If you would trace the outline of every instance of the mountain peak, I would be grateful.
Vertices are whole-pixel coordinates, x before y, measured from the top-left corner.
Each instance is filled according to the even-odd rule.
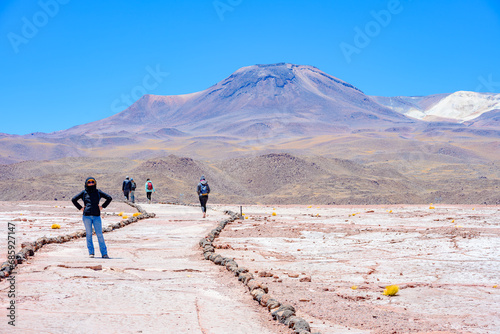
[[[165,128],[173,128],[186,133],[198,133],[222,135],[254,136],[256,130],[274,135],[279,132],[293,133],[317,133],[321,128],[323,133],[329,133],[335,129],[359,128],[369,124],[373,126],[375,119],[382,126],[411,121],[402,115],[376,103],[352,85],[328,74],[313,66],[284,63],[260,64],[240,68],[228,77],[203,91],[191,94],[172,96],[145,95],[124,111],[92,125],[90,130],[87,126],[78,127],[74,132],[92,131],[104,131],[109,132],[111,128],[121,129],[133,123],[136,132],[148,132]]]

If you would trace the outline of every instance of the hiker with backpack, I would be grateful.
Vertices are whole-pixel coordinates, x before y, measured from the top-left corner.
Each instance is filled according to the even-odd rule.
[[[134,203],[135,203],[135,197],[136,183],[133,179],[133,178],[130,179],[131,185],[131,189],[130,194],[131,202]]]
[[[122,185],[122,190],[124,195],[128,202],[129,198],[129,194],[131,190],[131,182],[129,178],[129,176],[127,176],[123,182]]]
[[[148,204],[151,204],[152,203],[151,196],[152,192],[156,192],[155,191],[152,181],[148,178],[145,184],[145,188],[148,202]]]
[[[109,259],[102,231],[102,223],[100,213],[101,210],[109,205],[112,200],[112,197],[98,189],[97,188],[96,178],[90,177],[85,180],[85,190],[84,190],[72,198],[72,202],[78,210],[83,211],[83,221],[86,232],[86,238],[89,257],[94,258],[94,247],[92,237],[92,228],[93,228],[97,237],[102,258]],[[106,200],[101,206],[99,203],[102,197]],[[77,200],[83,200],[84,207],[83,208]]]
[[[208,195],[210,192],[210,188],[206,180],[205,181],[205,176],[201,176],[200,181],[197,187],[197,191],[199,198],[204,219],[206,216],[206,204],[208,200]]]

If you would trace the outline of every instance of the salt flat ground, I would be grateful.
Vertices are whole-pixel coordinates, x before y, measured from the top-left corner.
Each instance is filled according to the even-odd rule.
[[[242,208],[247,218],[230,223],[215,242],[217,252],[224,256],[234,257],[238,264],[247,268],[269,287],[269,293],[277,300],[295,305],[297,314],[309,322],[313,332],[336,333],[500,333],[500,289],[494,287],[500,283],[500,207],[435,205],[435,209],[423,206],[275,206],[250,206]],[[291,333],[289,329],[270,320],[270,315],[251,298],[241,283],[224,268],[203,260],[197,241],[224,219],[223,209],[239,210],[237,206],[214,206],[207,219],[200,219],[199,208],[156,204],[143,206],[147,211],[157,213],[157,218],[143,220],[105,235],[111,259],[88,259],[84,239],[46,246],[26,263],[19,266],[16,275],[17,329],[21,332],[53,333],[106,332],[126,333],[151,332],[208,333]],[[1,202],[0,215],[0,257],[5,260],[8,222],[15,222],[17,243],[56,233],[69,233],[82,228],[80,217],[70,203],[46,202]],[[133,208],[114,201],[104,217],[104,225],[119,220],[117,212],[134,213]],[[0,283],[0,315],[8,329],[4,305],[8,304],[6,280]],[[401,291],[394,297],[383,296],[383,287],[397,283]],[[51,230],[52,223],[60,223],[61,230]],[[102,265],[102,270],[90,269],[96,265]]]
[[[500,207],[436,205],[434,210],[428,205],[418,206],[309,207],[272,207],[252,206],[242,208],[248,218],[229,225],[215,242],[222,255],[235,258],[240,266],[245,266],[266,277],[261,277],[278,300],[284,300],[296,306],[300,315],[309,320],[320,332],[327,333],[336,325],[382,333],[432,332],[437,331],[456,333],[500,333],[500,289],[494,287],[500,284]],[[391,298],[382,294],[385,286],[397,284],[401,291]]]

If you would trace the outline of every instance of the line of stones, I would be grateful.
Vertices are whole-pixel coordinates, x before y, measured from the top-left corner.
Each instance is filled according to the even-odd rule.
[[[239,214],[228,210],[223,212],[231,217],[218,223],[217,227],[210,231],[207,236],[203,238],[199,241],[199,245],[202,249],[204,258],[211,261],[215,264],[226,267],[227,270],[233,272],[240,282],[242,282],[249,289],[250,293],[253,297],[262,307],[266,307],[271,314],[273,319],[282,323],[293,329],[295,334],[311,334],[310,324],[302,318],[296,316],[295,309],[292,305],[281,303],[270,295],[268,287],[262,282],[256,280],[251,272],[247,268],[239,267],[234,258],[228,258],[216,253],[213,243],[225,227],[229,223],[241,218]]]
[[[39,238],[35,241],[22,243],[20,251],[15,255],[15,259],[12,261],[7,261],[2,264],[0,268],[0,280],[10,275],[18,265],[23,263],[30,257],[34,256],[36,251],[40,249],[45,245],[56,243],[64,243],[74,239],[82,238],[86,236],[86,230],[80,230],[70,234],[54,237],[48,237],[44,236]],[[106,233],[126,226],[139,220],[156,217],[155,213],[148,213],[137,204],[126,201],[124,202],[134,208],[141,214],[135,217],[130,217],[119,222],[111,224],[101,230]]]

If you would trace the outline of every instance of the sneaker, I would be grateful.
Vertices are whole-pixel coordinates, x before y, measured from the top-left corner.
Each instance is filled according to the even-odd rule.
[[[109,256],[106,254],[102,256],[102,258],[107,259],[109,259]]]
[[[91,258],[94,258],[94,254],[89,254],[90,259]]]

